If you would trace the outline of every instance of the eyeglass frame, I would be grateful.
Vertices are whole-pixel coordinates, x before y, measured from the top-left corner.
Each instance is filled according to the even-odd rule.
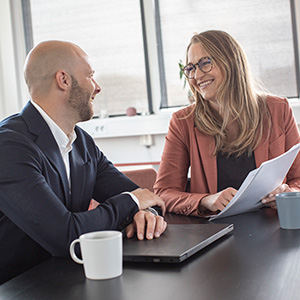
[[[213,57],[207,56],[200,58],[198,62],[194,64],[192,64],[192,63],[185,66],[181,69],[186,78],[190,79],[194,79],[196,74],[196,69],[197,69],[196,67],[197,65],[200,70],[200,71],[204,73],[208,73],[212,70],[213,66]],[[200,62],[205,59],[209,59],[210,61],[211,68],[207,71],[203,71],[200,65]],[[185,73],[185,69],[186,69],[188,65],[192,65],[195,70],[195,72],[193,77],[188,77]]]

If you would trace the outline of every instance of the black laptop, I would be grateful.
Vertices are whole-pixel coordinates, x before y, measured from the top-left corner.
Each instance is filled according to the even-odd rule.
[[[200,250],[214,242],[233,230],[234,228],[233,224],[218,224],[210,223],[208,224],[169,224],[166,230],[161,237],[157,239],[140,241],[136,238],[128,239],[124,237],[123,244],[123,261],[140,262],[171,263],[180,263]]]

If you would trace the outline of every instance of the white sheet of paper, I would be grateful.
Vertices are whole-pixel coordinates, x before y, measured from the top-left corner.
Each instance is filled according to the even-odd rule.
[[[261,199],[274,190],[282,183],[300,149],[300,143],[295,145],[289,150],[283,154],[273,159],[263,162],[260,167],[250,172],[240,187],[236,194],[223,211],[216,215],[212,216],[209,220],[213,220],[254,210],[259,209],[262,205]]]

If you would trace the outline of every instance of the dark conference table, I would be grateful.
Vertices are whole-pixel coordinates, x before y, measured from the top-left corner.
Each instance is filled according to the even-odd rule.
[[[146,300],[194,300],[198,299],[213,300],[235,299],[240,300],[254,299],[265,300],[289,300],[300,299],[300,230],[286,230],[280,229],[276,211],[271,209],[263,209],[258,211],[221,219],[213,222],[220,223],[233,223],[235,227],[234,231],[190,258],[181,264],[130,263],[124,263],[123,275],[117,278],[103,281],[93,281],[85,278],[82,265],[78,265],[70,259],[65,258],[52,258],[40,264],[23,274],[11,280],[0,286],[0,299],[8,300],[13,299],[46,299],[74,299],[133,300],[137,299]],[[202,219],[168,214],[166,218],[169,223],[203,223]]]

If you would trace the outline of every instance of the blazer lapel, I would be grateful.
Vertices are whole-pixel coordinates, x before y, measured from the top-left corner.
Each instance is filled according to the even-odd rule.
[[[33,142],[37,145],[47,158],[52,165],[57,171],[59,175],[61,180],[65,198],[65,205],[69,195],[69,185],[66,172],[64,163],[57,144],[52,134],[50,129],[47,124],[39,113],[29,101],[22,111],[21,114],[28,126],[28,131],[32,134],[32,138]]]
[[[70,168],[71,184],[72,206],[72,211],[79,211],[83,208],[81,207],[83,196],[83,192],[85,189],[86,175],[86,171],[85,166],[86,164],[78,148],[75,144],[69,155],[70,161]],[[76,205],[80,205],[78,207],[74,207],[75,203]]]
[[[261,164],[261,163],[268,160],[269,158],[269,136],[268,131],[269,130],[265,129],[262,136],[262,139],[258,146],[254,151],[254,153],[256,165],[257,169]],[[267,124],[265,121],[264,128],[268,128]]]
[[[213,153],[215,146],[215,142],[214,137],[202,133],[194,126],[194,132],[198,149],[199,154],[203,167],[209,190],[210,193],[217,193],[217,161],[216,157]],[[258,168],[261,164],[263,162],[269,159],[268,157],[269,149],[268,151],[269,145],[269,137],[268,130],[264,130],[262,140],[254,151],[256,167]],[[264,128],[268,128],[267,121],[265,121]]]
[[[198,149],[200,159],[201,159],[203,167],[209,190],[210,193],[216,193],[217,191],[217,168],[216,157],[213,153],[215,146],[215,142],[213,137],[202,133],[195,127],[194,128],[194,132]]]
[[[45,133],[45,134],[40,135],[36,141],[37,146],[40,148],[54,168],[56,169],[59,175],[61,180],[65,198],[65,202],[63,203],[67,204],[69,197],[69,184],[65,167],[65,164],[60,153],[60,151],[52,134],[51,135],[51,136],[47,134],[47,129]]]

